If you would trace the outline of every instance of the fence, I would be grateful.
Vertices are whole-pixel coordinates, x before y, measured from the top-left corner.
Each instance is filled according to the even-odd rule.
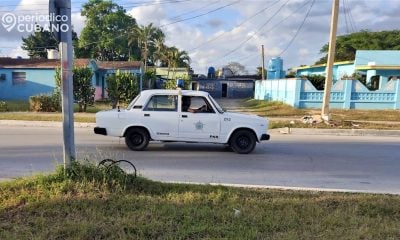
[[[357,80],[339,80],[332,86],[330,98],[330,107],[342,109],[400,109],[400,80],[391,80],[382,85],[379,90],[372,91],[365,87],[362,83]],[[323,91],[316,89],[308,79],[291,79],[258,80],[255,84],[255,99],[264,100],[272,100],[281,101],[298,108],[321,108],[323,97]]]

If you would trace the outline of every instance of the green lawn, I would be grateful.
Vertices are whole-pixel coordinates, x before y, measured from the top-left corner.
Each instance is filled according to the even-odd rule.
[[[0,239],[400,239],[400,196],[364,194],[357,194],[243,189],[226,187],[179,184],[166,184],[133,177],[116,171],[107,171],[84,165],[78,165],[65,176],[61,170],[51,175],[0,183]],[[235,215],[235,209],[240,210]]]
[[[321,109],[297,109],[291,106],[278,101],[268,101],[262,100],[248,99],[243,101],[243,106],[247,109],[244,111],[252,112],[263,116],[272,117],[298,117],[306,115],[316,115],[321,114]],[[350,109],[352,110],[331,109],[330,111],[333,120],[338,121],[343,120],[376,121],[400,121],[400,110],[358,110]]]

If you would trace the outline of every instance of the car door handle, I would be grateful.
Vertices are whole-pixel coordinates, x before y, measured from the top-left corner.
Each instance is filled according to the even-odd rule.
[[[187,118],[189,116],[185,115],[182,115],[182,118]]]
[[[150,117],[150,114],[144,114],[144,117]]]

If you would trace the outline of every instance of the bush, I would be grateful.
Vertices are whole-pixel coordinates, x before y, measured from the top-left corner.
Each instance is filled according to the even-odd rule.
[[[6,102],[2,101],[0,101],[0,112],[7,112],[8,110],[8,106]]]
[[[57,112],[61,110],[61,107],[59,103],[58,96],[56,95],[51,95],[41,94],[39,95],[31,96],[29,100],[30,111],[39,112]]]
[[[106,80],[107,82],[107,89],[109,100],[111,101],[113,110],[117,105],[121,104],[127,104],[136,97],[139,92],[138,81],[136,76],[129,72],[117,70],[115,75],[108,76]]]
[[[302,76],[301,77],[309,80],[317,90],[324,90],[325,78],[325,76],[316,74],[312,74],[314,75]]]

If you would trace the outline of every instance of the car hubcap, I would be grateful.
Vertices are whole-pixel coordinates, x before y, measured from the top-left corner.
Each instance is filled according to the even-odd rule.
[[[237,145],[241,148],[243,149],[248,147],[250,143],[250,139],[248,137],[244,136],[240,136],[237,140]]]
[[[131,138],[130,138],[133,145],[140,145],[143,141],[143,137],[141,135],[137,134],[135,134],[131,135]]]

